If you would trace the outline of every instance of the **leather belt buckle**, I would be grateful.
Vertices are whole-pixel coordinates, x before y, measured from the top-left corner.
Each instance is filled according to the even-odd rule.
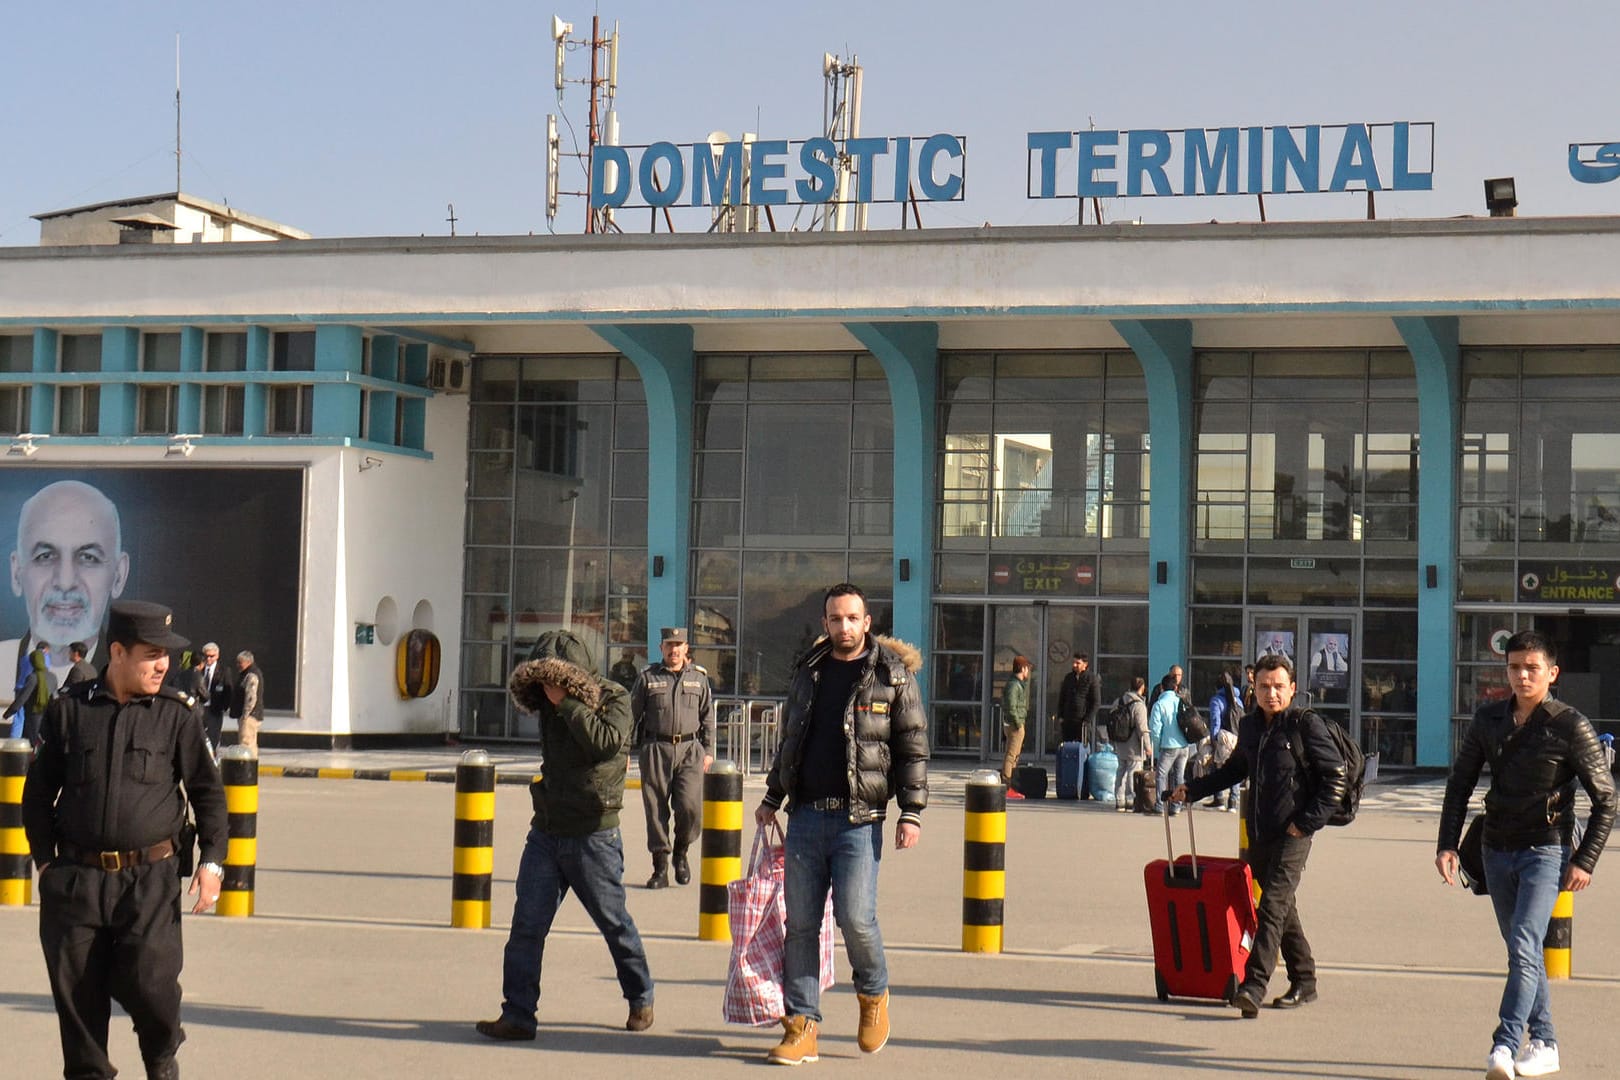
[[[124,852],[116,851],[104,851],[97,853],[101,869],[108,872],[118,872],[125,868]]]

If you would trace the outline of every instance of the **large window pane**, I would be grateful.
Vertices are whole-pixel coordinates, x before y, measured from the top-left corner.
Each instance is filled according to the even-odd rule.
[[[793,659],[822,633],[822,602],[825,589],[844,578],[845,556],[841,551],[824,553],[798,552],[746,552],[743,576],[743,607],[747,620],[744,661],[757,661],[760,677],[760,693],[786,694]]]
[[[847,413],[798,406],[756,405],[750,409],[745,467],[745,540],[748,545],[845,548],[848,536],[849,481],[846,470],[839,464],[848,460],[850,431]],[[822,467],[806,468],[807,461],[822,463]]]

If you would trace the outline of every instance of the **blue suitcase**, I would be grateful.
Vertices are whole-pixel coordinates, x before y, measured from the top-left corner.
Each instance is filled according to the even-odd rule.
[[[1076,800],[1082,797],[1082,784],[1088,752],[1085,743],[1075,741],[1060,744],[1057,753],[1056,795],[1058,799]]]
[[[1089,755],[1086,765],[1086,786],[1089,797],[1100,802],[1110,804],[1114,803],[1114,787],[1118,769],[1118,756],[1108,745]]]

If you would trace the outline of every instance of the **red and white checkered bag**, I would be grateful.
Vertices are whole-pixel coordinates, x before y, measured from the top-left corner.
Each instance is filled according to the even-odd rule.
[[[728,902],[732,949],[723,1006],[723,1020],[730,1023],[760,1026],[778,1023],[785,1016],[783,990],[786,916],[784,883],[785,839],[780,827],[774,824],[757,828],[747,875],[728,885]],[[824,991],[833,985],[834,915],[830,892],[820,932],[820,986]]]

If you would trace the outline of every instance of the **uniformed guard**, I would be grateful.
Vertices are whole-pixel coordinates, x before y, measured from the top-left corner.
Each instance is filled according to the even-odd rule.
[[[66,1077],[111,1077],[116,1072],[106,1053],[111,1000],[116,999],[132,1019],[148,1078],[178,1078],[176,1051],[185,1036],[180,1024],[182,949],[179,890],[188,795],[194,812],[202,859],[188,890],[197,897],[192,913],[204,912],[218,897],[227,842],[227,814],[223,788],[207,742],[201,713],[186,695],[163,687],[171,650],[189,643],[173,632],[170,609],[154,603],[126,601],[110,605],[108,662],[98,677],[72,685],[48,705],[41,727],[41,744],[28,773],[23,794],[24,824],[33,859],[39,868],[40,936],[58,1018]]]
[[[649,850],[653,857],[653,871],[646,888],[667,888],[672,853],[676,884],[686,885],[692,879],[687,852],[701,831],[702,776],[712,762],[715,739],[715,718],[710,681],[704,668],[689,662],[686,628],[674,627],[662,629],[660,647],[662,662],[649,666],[638,678],[631,695],[632,716],[640,747],[639,759]],[[671,810],[674,818],[673,845],[670,834]]]

